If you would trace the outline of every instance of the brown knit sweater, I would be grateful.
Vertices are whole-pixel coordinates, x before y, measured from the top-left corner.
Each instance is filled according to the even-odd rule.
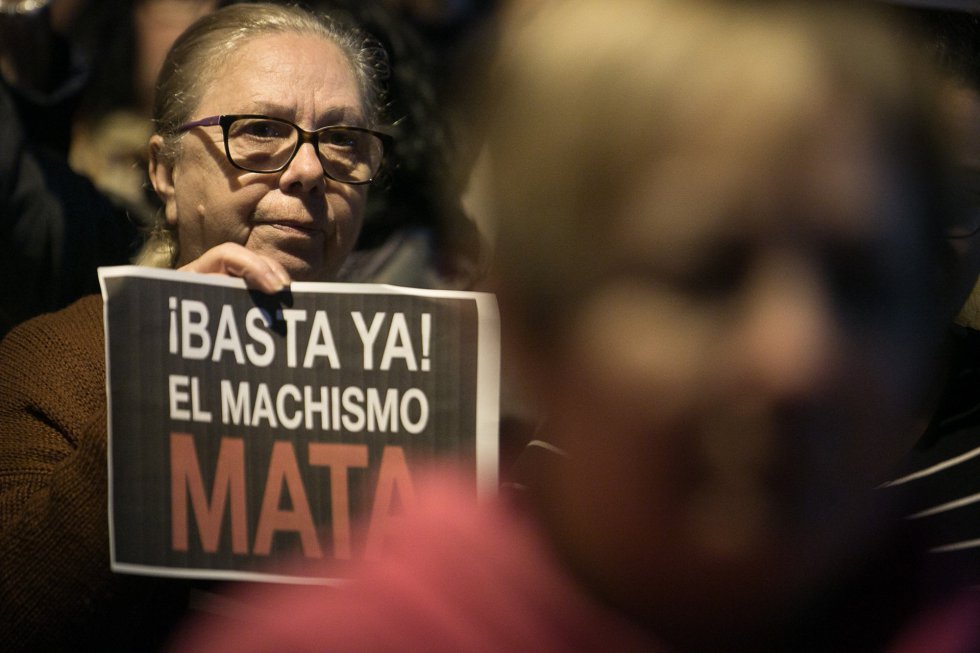
[[[114,574],[110,571],[107,514],[106,402],[104,340],[101,297],[89,296],[59,312],[39,317],[17,327],[0,344],[0,648],[7,650],[154,650],[186,606],[187,582]]]

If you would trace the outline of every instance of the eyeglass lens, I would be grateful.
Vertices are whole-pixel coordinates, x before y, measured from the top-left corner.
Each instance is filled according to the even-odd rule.
[[[297,148],[299,133],[292,124],[269,118],[243,118],[234,121],[228,126],[227,141],[229,154],[233,163],[245,169],[257,172],[272,172],[284,168]],[[368,132],[340,127],[331,127],[318,132],[318,151],[327,176],[339,181],[367,182],[378,172],[384,155],[384,145],[378,137]]]

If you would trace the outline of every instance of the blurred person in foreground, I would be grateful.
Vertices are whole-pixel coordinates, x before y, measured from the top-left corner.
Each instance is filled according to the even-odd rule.
[[[295,7],[258,3],[229,6],[199,19],[174,42],[160,74],[154,111],[155,132],[149,141],[150,177],[165,209],[140,259],[143,264],[243,277],[250,288],[268,293],[280,291],[293,280],[332,281],[354,246],[362,223],[368,185],[379,174],[390,138],[379,130],[381,83],[387,59],[383,49],[359,29]],[[118,575],[110,572],[107,521],[107,490],[105,360],[101,297],[93,294],[64,309],[20,324],[0,344],[0,575],[0,641],[12,650],[154,650],[188,606],[189,582]]]
[[[944,227],[955,214],[937,87],[897,31],[849,4],[703,0],[572,0],[537,4],[505,31],[487,91],[489,194],[497,236],[495,274],[506,348],[534,405],[545,418],[540,434],[557,454],[534,461],[525,491],[475,506],[446,473],[420,493],[422,506],[393,537],[390,557],[362,569],[340,592],[311,587],[256,588],[239,594],[239,612],[192,622],[174,644],[176,651],[516,651],[975,651],[980,644],[980,603],[947,590],[940,570],[925,568],[918,548],[902,535],[902,507],[874,488],[919,433],[911,422],[944,321]]]

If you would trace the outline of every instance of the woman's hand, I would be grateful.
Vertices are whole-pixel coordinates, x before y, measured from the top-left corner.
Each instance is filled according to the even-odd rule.
[[[270,294],[279,292],[287,288],[291,282],[289,274],[279,262],[265,256],[257,254],[236,243],[226,242],[209,249],[196,259],[178,269],[182,271],[227,275],[244,279],[247,287]]]

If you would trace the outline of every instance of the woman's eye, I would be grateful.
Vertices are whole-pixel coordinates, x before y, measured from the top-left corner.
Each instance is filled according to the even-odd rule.
[[[736,246],[717,247],[705,256],[686,267],[669,276],[668,280],[677,289],[694,298],[706,299],[720,299],[729,296],[744,284],[750,265],[749,251]]]
[[[240,133],[253,138],[276,139],[285,138],[289,135],[291,128],[282,123],[271,121],[265,121],[258,120],[251,121],[244,125]]]
[[[339,130],[327,132],[324,138],[320,140],[326,144],[333,147],[350,148],[354,148],[357,140],[354,132]]]
[[[625,266],[624,275],[651,283],[689,301],[704,303],[725,302],[736,296],[746,283],[752,263],[750,249],[736,245],[709,248],[699,256],[671,262],[646,260]]]

